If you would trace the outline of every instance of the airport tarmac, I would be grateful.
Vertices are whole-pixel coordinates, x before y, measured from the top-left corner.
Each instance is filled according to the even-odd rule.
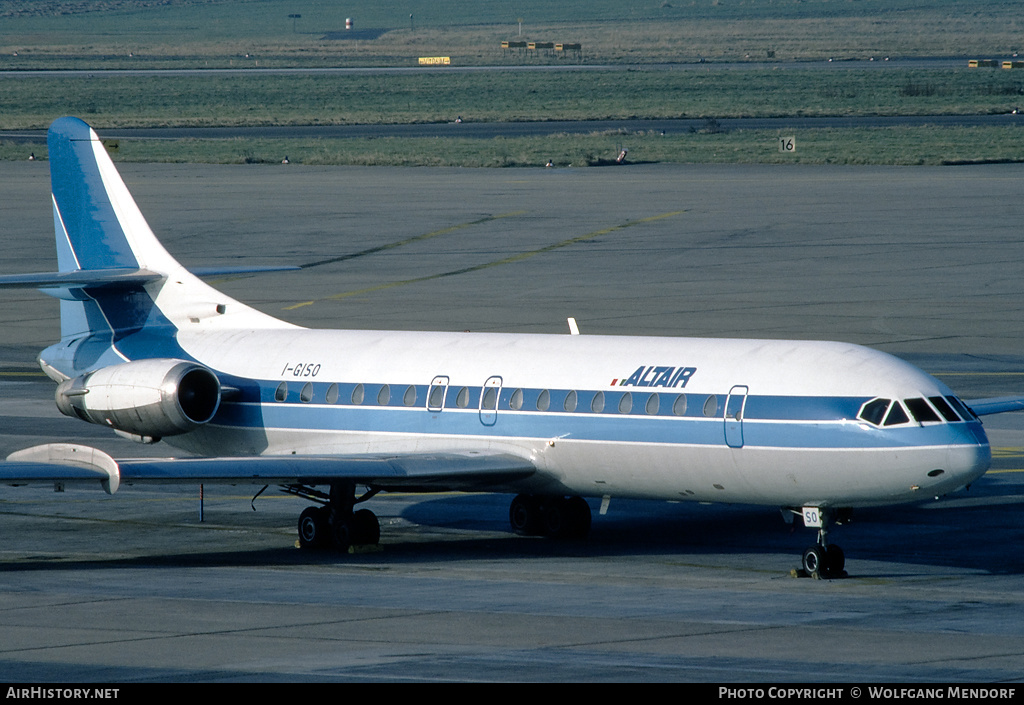
[[[514,537],[507,528],[508,496],[474,494],[378,496],[369,502],[383,524],[381,551],[347,556],[295,549],[295,521],[305,502],[256,487],[206,487],[200,523],[198,488],[125,487],[114,496],[83,490],[0,489],[0,678],[8,682],[313,681],[1021,682],[1024,657],[1024,519],[1024,414],[985,419],[996,454],[992,471],[966,492],[915,506],[865,510],[830,536],[846,550],[849,577],[828,582],[791,577],[814,532],[785,524],[775,508],[612,501],[583,544]],[[632,165],[612,168],[484,170],[268,166],[120,165],[128,186],[167,249],[187,265],[294,265],[301,270],[223,279],[214,286],[273,315],[307,326],[569,333],[565,319],[574,315],[584,333],[834,339],[864,344],[905,357],[940,377],[966,399],[1024,392],[1023,164],[922,168]],[[120,456],[170,453],[163,446],[139,446],[59,414],[52,402],[53,385],[32,365],[35,352],[58,337],[56,301],[29,291],[7,291],[0,312],[0,454],[51,440],[82,440]],[[4,274],[54,268],[47,163],[0,163]]]

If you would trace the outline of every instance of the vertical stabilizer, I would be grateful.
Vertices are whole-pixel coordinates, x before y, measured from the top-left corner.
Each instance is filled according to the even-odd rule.
[[[167,252],[155,236],[121,178],[97,134],[85,122],[70,116],[53,121],[48,134],[53,209],[59,273],[69,282],[44,287],[47,292],[61,298],[61,342],[45,350],[39,358],[45,370],[65,376],[104,365],[145,357],[184,356],[176,340],[185,327],[228,328],[291,327],[219,293],[190,273]]]
[[[168,270],[177,264],[156,239],[120,177],[96,133],[85,123],[77,118],[65,117],[57,120],[49,127],[48,140],[55,225],[58,248],[58,263],[60,271],[105,269],[112,268]]]

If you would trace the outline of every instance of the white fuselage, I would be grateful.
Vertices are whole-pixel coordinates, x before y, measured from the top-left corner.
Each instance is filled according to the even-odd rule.
[[[987,470],[991,453],[979,420],[973,417],[881,425],[857,418],[859,409],[872,399],[913,400],[952,396],[951,390],[917,368],[884,353],[849,344],[793,341],[359,331],[275,330],[209,330],[200,324],[177,332],[182,351],[213,370],[239,394],[226,397],[212,423],[168,442],[198,453],[242,455],[400,453],[495,449],[528,458],[539,471],[510,490],[544,493],[766,504],[784,506],[869,506],[927,499],[967,485]]]

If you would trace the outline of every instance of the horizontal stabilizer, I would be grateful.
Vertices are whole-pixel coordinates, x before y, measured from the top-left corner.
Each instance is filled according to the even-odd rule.
[[[246,274],[251,274],[286,271],[301,271],[301,267],[293,265],[282,266],[246,266],[224,267],[209,267],[193,268],[189,270],[193,275],[204,278],[216,276],[222,276]]]
[[[473,452],[406,454],[368,454],[337,456],[266,456],[250,457],[135,459],[114,461],[100,451],[84,446],[49,444],[13,453],[0,467],[0,484],[56,483],[118,479],[120,483],[151,483],[292,484],[315,485],[346,480],[383,489],[412,491],[469,490],[493,487],[530,476],[536,470],[529,461],[505,453]]]
[[[1016,411],[1024,410],[1024,397],[1020,396],[1009,396],[1005,397],[990,398],[966,401],[965,402],[972,411],[979,416]]]
[[[104,287],[109,286],[125,286],[143,284],[162,279],[165,275],[144,269],[132,268],[109,268],[105,269],[76,270],[63,272],[29,273],[25,274],[0,276],[0,288]]]
[[[138,285],[162,279],[166,275],[144,269],[122,268],[76,270],[65,272],[47,272],[0,276],[0,288],[102,287]],[[208,267],[192,269],[191,273],[200,277],[227,276],[233,275],[300,270],[298,266],[236,266],[234,267]]]

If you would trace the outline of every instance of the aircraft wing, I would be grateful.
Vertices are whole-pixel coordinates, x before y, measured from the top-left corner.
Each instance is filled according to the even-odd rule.
[[[978,416],[1024,410],[1024,396],[1008,396],[1004,397],[970,400],[963,402]]]
[[[471,490],[490,488],[527,477],[535,472],[533,464],[515,455],[486,451],[464,451],[444,453],[376,454],[194,458],[146,458],[117,460],[97,449],[75,444],[47,444],[12,453],[0,466],[0,484],[16,485],[35,484],[99,483],[111,495],[123,483],[297,484],[316,485],[345,480],[382,489],[410,491]]]

